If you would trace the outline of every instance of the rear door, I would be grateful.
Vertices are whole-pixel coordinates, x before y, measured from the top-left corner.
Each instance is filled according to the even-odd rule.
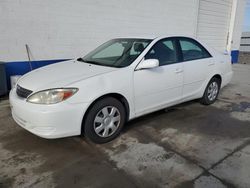
[[[190,38],[180,37],[179,40],[180,47],[182,52],[183,70],[184,71],[183,78],[183,100],[192,99],[192,98],[196,98],[196,95],[200,92],[202,87],[204,83],[208,78],[215,67],[215,63],[211,57],[212,57],[208,51],[198,42],[195,40]]]

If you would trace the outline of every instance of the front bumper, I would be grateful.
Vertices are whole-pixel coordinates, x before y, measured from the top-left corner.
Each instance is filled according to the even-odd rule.
[[[16,90],[14,87],[11,91],[9,96],[12,114],[12,116],[16,123],[25,129],[34,134],[41,137],[46,138],[58,138],[77,135],[81,135],[81,129],[82,119],[88,107],[88,103],[82,103],[72,104],[65,101],[55,104],[50,105],[46,105],[34,104],[26,102],[26,99],[21,98],[16,94]]]

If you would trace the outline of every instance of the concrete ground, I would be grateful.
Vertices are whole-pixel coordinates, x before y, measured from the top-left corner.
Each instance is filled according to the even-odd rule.
[[[151,114],[129,122],[119,138],[112,142],[102,145],[87,143],[84,138],[76,137],[52,140],[43,139],[33,135],[20,127],[12,120],[8,100],[1,100],[0,105],[0,187],[120,187],[151,187],[190,187],[203,188],[210,187],[214,188],[231,187],[250,187],[250,66],[239,64],[233,66],[235,74],[231,83],[221,91],[218,101],[210,106],[204,106],[195,101],[190,102]]]

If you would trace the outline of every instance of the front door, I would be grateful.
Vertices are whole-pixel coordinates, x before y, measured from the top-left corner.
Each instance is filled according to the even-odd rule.
[[[144,59],[159,59],[159,67],[153,68],[151,69],[135,70],[134,75],[134,96],[136,116],[146,113],[175,104],[181,101],[182,96],[183,76],[183,65],[179,62],[180,60],[177,51],[177,40],[173,39],[164,39],[157,42],[149,51],[145,56]]]

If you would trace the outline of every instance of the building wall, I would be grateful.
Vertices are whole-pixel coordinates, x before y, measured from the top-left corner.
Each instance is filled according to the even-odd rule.
[[[207,42],[209,45],[223,52],[224,51],[226,50],[230,23],[232,8],[233,0],[200,0],[199,10],[198,21],[197,38]]]
[[[0,21],[1,25],[0,32],[0,61],[10,62],[11,61],[23,61],[28,60],[25,44],[29,46],[32,60],[69,59],[85,54],[89,51],[110,38],[126,36],[157,35],[167,35],[167,34],[195,36],[209,44],[211,46],[221,51],[227,50],[238,50],[242,26],[245,3],[246,0],[187,0],[183,1],[179,0],[142,0],[127,1],[125,0],[110,0],[106,1],[98,0],[76,0],[72,1],[64,0],[0,0]]]
[[[179,0],[142,0],[127,1],[125,0],[111,0],[107,1],[99,0],[76,0],[72,1],[64,0],[0,0],[0,20],[1,24],[0,37],[0,61],[22,61],[27,60],[27,56],[25,44],[29,46],[32,60],[65,59],[76,57],[84,54],[91,50],[101,43],[114,37],[129,36],[177,34],[189,35],[193,36],[195,34],[197,13],[198,0],[187,0],[183,1]]]
[[[240,45],[239,61],[239,63],[246,64],[250,64],[250,32],[243,32],[242,35]]]
[[[242,35],[240,45],[240,51],[243,52],[250,52],[250,32],[243,32]]]
[[[239,63],[244,64],[249,64],[250,66],[250,52],[246,52],[242,51],[244,52],[240,51],[239,56]]]
[[[229,32],[228,43],[227,47],[228,51],[231,51],[232,63],[237,63],[238,61],[239,52],[241,35],[242,33],[244,13],[245,12],[246,0],[234,0],[233,2],[231,16]]]
[[[0,0],[0,61],[6,62],[6,72],[8,83],[11,75],[23,74],[31,70],[51,63],[55,63],[64,60],[82,56],[97,46],[111,38],[129,36],[143,36],[152,35],[156,36],[161,35],[187,35],[196,37],[222,52],[226,49],[232,50],[234,63],[238,60],[234,54],[238,53],[245,2],[247,0],[148,0],[135,0],[131,1],[123,0],[76,0],[72,1],[66,0]],[[28,60],[27,52],[25,46],[27,43],[31,59],[31,69]]]
[[[239,50],[240,46],[240,42],[242,33],[244,17],[246,2],[246,0],[234,0],[233,3],[232,12],[232,16],[231,14],[232,20],[231,27],[229,31],[230,32],[231,32],[232,37],[228,39],[230,40],[229,46],[230,50]]]

